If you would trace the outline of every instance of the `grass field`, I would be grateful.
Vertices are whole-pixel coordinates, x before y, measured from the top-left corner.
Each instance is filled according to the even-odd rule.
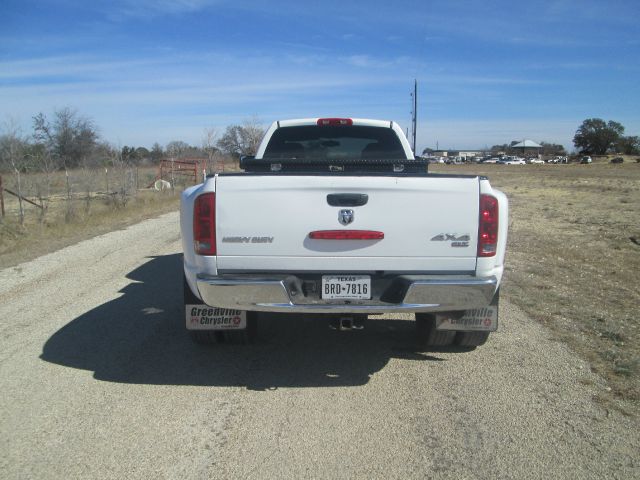
[[[589,360],[593,370],[606,377],[611,389],[610,395],[603,393],[603,400],[621,398],[632,401],[633,410],[638,410],[640,399],[640,319],[638,314],[640,301],[640,163],[626,163],[621,165],[602,164],[534,165],[517,166],[487,165],[432,165],[431,171],[481,174],[489,177],[492,185],[506,193],[510,202],[509,238],[504,285],[501,293],[551,329],[555,335]]]

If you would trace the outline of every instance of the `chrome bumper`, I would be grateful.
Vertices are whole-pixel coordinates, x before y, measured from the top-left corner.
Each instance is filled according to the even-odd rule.
[[[490,303],[498,286],[496,277],[448,276],[407,275],[397,277],[383,290],[373,288],[373,298],[369,300],[322,300],[316,295],[305,295],[300,287],[300,279],[294,276],[280,277],[276,278],[267,276],[222,276],[216,277],[198,276],[197,285],[201,298],[207,305],[238,310],[302,313],[364,313],[457,311],[485,307]]]

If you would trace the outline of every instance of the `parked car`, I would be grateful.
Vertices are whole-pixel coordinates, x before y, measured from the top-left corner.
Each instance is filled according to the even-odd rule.
[[[532,158],[528,160],[528,163],[533,164],[543,164],[545,163],[544,160],[536,158]]]
[[[505,165],[525,165],[526,163],[525,159],[515,157],[501,162],[499,162]]]
[[[591,164],[592,162],[592,160],[590,156],[583,156],[581,159],[580,164]]]
[[[552,158],[547,161],[547,163],[555,164],[564,163],[568,163],[568,157],[564,156],[557,156],[553,158]]]
[[[619,164],[624,162],[624,161],[623,157],[614,157],[610,162],[615,164]]]

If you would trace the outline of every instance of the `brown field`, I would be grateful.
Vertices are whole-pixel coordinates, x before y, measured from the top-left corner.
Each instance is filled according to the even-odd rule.
[[[627,163],[616,165],[595,163],[591,165],[526,165],[522,166],[482,165],[431,165],[430,171],[482,174],[489,177],[492,185],[507,194],[510,202],[510,218],[506,273],[501,293],[551,329],[558,338],[566,342],[577,352],[588,359],[593,370],[606,377],[612,393],[601,399],[614,403],[621,398],[631,401],[630,409],[638,411],[640,400],[640,319],[638,314],[640,301],[640,163]]]
[[[431,172],[474,173],[488,176],[493,185],[508,194],[511,209],[506,274],[502,290],[503,297],[517,304],[535,319],[547,325],[558,339],[566,342],[578,353],[588,359],[593,369],[607,380],[611,391],[598,399],[626,412],[640,412],[640,329],[638,319],[640,293],[640,163],[627,163],[620,165],[597,163],[590,165],[430,165]],[[6,195],[8,215],[0,226],[0,268],[11,266],[64,246],[178,208],[178,192],[157,192],[144,189],[120,198],[116,194],[104,195],[109,180],[109,192],[117,192],[127,175],[117,174],[110,178],[102,172],[77,172],[72,185],[73,199],[70,203],[66,195],[66,179],[57,174],[46,215],[42,217],[37,208],[28,205],[24,228],[17,221],[15,198]],[[43,181],[34,175],[25,179],[31,198],[36,197],[36,184]],[[153,179],[154,170],[139,172],[137,182],[142,188]]]

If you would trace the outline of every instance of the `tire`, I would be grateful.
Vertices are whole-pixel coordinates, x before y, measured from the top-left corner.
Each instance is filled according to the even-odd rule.
[[[416,323],[416,329],[418,340],[421,346],[428,347],[444,347],[452,345],[456,335],[456,331],[440,331],[436,330],[435,314],[415,313]]]
[[[183,296],[185,305],[190,304],[203,304],[202,300],[196,297],[196,296],[191,290],[186,278],[186,276],[183,272]]]
[[[247,325],[245,329],[219,332],[224,334],[224,343],[242,345],[249,345],[255,343],[257,331],[257,324],[258,312],[246,311]]]
[[[205,345],[212,345],[221,343],[225,343],[224,332],[218,331],[198,331],[190,330],[189,333],[193,341],[198,344]]]
[[[217,330],[190,330],[189,332],[192,339],[195,343],[205,345],[224,344],[241,344],[245,345],[254,343],[257,331],[257,322],[258,312],[251,312],[247,311],[247,327],[242,330],[231,330],[227,331]],[[183,288],[184,304],[204,304],[191,290],[185,276],[183,274]]]
[[[477,347],[483,345],[487,340],[489,336],[490,332],[474,331],[467,331],[465,332],[457,332],[457,335],[455,337],[455,344],[459,346],[466,347]]]

